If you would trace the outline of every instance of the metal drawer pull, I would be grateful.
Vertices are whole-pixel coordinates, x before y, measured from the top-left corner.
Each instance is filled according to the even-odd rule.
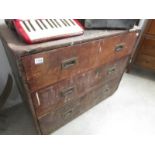
[[[101,68],[97,68],[95,71],[96,74],[100,74],[102,70]]]
[[[115,72],[116,71],[116,67],[113,67],[108,69],[108,74],[111,74]]]
[[[62,69],[66,69],[71,67],[77,64],[77,57],[74,57],[63,61],[61,65]]]
[[[61,96],[63,96],[63,97],[72,93],[73,93],[74,89],[74,87],[71,87],[66,89],[62,91],[61,92]]]
[[[105,90],[105,92],[109,92],[110,88],[108,86]]]
[[[63,117],[66,118],[70,117],[73,111],[73,109],[72,109],[68,110],[68,111],[64,113]]]
[[[124,46],[124,44],[118,44],[117,46],[116,44],[115,51],[115,52],[119,52],[123,50]]]

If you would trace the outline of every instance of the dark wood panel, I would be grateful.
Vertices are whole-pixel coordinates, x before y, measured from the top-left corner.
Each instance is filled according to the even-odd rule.
[[[149,23],[149,24],[145,32],[147,33],[145,34],[148,34],[155,35],[155,20],[151,20]]]
[[[54,131],[65,124],[81,114],[92,107],[97,104],[104,99],[113,94],[118,87],[120,79],[116,79],[112,81],[111,81],[103,86],[101,86],[88,93],[88,94],[81,97],[77,100],[66,104],[54,111],[52,111],[47,115],[46,116],[39,119],[39,121],[42,133],[44,134],[48,134]]]
[[[149,39],[144,37],[141,44],[140,48],[138,49],[138,53],[141,54],[145,54],[146,55],[155,57],[155,38],[153,39]]]
[[[73,46],[50,51],[37,54],[34,54],[30,56],[23,57],[22,60],[26,74],[29,87],[32,92],[50,85],[66,78],[71,77],[77,74],[82,73],[106,63],[110,61],[118,59],[122,57],[130,54],[136,39],[136,33],[127,33],[129,34],[124,34],[122,35],[100,40],[98,41],[94,41],[87,43]],[[35,60],[38,58],[42,58],[44,62],[41,64],[35,64]]]
[[[150,56],[142,54],[141,54],[136,58],[135,63],[136,64],[142,67],[150,69],[155,71],[155,57]]]
[[[155,58],[155,50],[151,49],[140,49],[139,48],[138,53],[142,53],[138,55],[137,56],[137,57],[142,54],[143,55],[145,55]]]
[[[146,26],[144,33],[142,35],[139,45],[137,49],[136,54],[134,61],[134,65],[135,64],[141,67],[142,68],[148,69],[151,70],[155,70],[155,20],[149,20]]]
[[[143,49],[151,49],[149,50],[154,49],[155,49],[155,39],[152,39],[144,38],[142,42],[141,47]]]
[[[42,117],[42,116],[47,114],[51,109],[55,110],[54,109],[61,105],[76,99],[85,94],[98,85],[102,85],[107,82],[111,80],[119,77],[122,76],[123,72],[128,60],[128,56],[124,58],[115,62],[112,62],[105,65],[103,65],[95,69],[89,71],[85,73],[79,74],[75,76],[65,80],[59,82],[51,86],[33,93],[32,96],[36,111],[38,117]]]

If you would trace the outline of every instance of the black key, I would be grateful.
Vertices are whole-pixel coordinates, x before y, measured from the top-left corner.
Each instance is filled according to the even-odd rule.
[[[47,20],[49,19],[46,19],[47,23],[49,24],[51,28],[53,28],[52,24]]]
[[[43,29],[41,25],[38,21],[37,19],[36,22],[38,26],[39,26],[42,31]]]
[[[22,21],[24,25],[29,32],[31,32],[31,31],[27,25],[25,21]]]
[[[55,18],[54,20],[57,24],[60,28],[61,26],[57,20]]]
[[[57,26],[53,20],[51,18],[50,20],[55,27],[57,28]]]
[[[69,27],[70,25],[66,19],[64,19],[65,22]]]
[[[45,29],[49,29],[47,27],[41,19],[40,21],[44,27]]]
[[[75,27],[75,23],[70,19],[69,20]]]
[[[67,26],[65,22],[61,19],[60,19],[64,26]]]

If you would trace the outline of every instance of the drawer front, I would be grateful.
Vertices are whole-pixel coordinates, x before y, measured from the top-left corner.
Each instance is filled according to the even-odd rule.
[[[155,28],[154,30],[155,26],[155,20],[151,20],[151,21],[147,29],[146,30],[147,35],[148,34],[155,35]]]
[[[129,34],[119,36],[119,37],[117,36],[105,39],[106,40],[100,40],[100,49],[101,49],[98,57],[98,61],[102,62],[106,59],[107,63],[110,60],[114,60],[124,57],[126,55],[130,55],[134,46],[136,39],[137,38],[136,33],[127,33]]]
[[[132,33],[128,33],[99,40],[72,46],[62,48],[50,51],[23,57],[22,61],[26,75],[28,85],[31,91],[32,92],[37,90],[48,86],[59,81],[75,75],[81,73],[83,73],[89,70],[97,67],[110,61],[112,61],[120,58],[125,56],[126,55],[130,54],[130,53],[135,42],[136,37],[136,33],[134,32],[130,32]]]
[[[81,97],[77,100],[73,102],[68,103],[55,110],[50,112],[49,114],[44,117],[43,117],[40,119],[39,120],[40,127],[43,134],[48,134],[52,132],[65,124],[81,114],[95,105],[101,101],[114,93],[118,86],[120,79],[116,79],[112,81],[111,81],[103,86],[97,88],[92,91]]]
[[[118,77],[121,77],[123,73],[127,63],[128,59],[128,57],[126,57],[111,63],[104,65],[101,66],[95,69],[89,71],[85,73],[79,74],[68,79],[63,80],[51,86],[32,93],[32,97],[33,101],[36,111],[38,117],[42,117],[42,116],[47,114],[50,110],[58,107],[66,103],[76,99],[85,94],[95,87],[99,85],[102,85],[107,82]]]
[[[135,62],[135,64],[139,65],[145,68],[152,69],[150,70],[155,70],[155,57],[148,56],[148,55],[141,54],[137,56]]]
[[[144,38],[141,44],[141,46],[138,51],[138,53],[146,55],[155,57],[155,39],[152,39]]]
[[[23,63],[26,74],[29,87],[31,91],[34,91],[52,84],[65,79],[74,75],[78,73],[81,73],[86,71],[91,68],[89,67],[94,67],[95,63],[97,62],[96,59],[97,59],[95,53],[99,52],[98,51],[98,43],[99,42],[95,41],[94,42],[82,44],[80,45],[71,46],[58,49],[47,52],[36,54],[29,56],[24,57],[23,59]],[[42,58],[44,62],[41,64],[35,64],[35,60],[40,59]]]

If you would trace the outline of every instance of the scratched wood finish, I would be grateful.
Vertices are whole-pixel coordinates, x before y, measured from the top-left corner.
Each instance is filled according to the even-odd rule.
[[[135,63],[136,65],[140,65],[142,67],[146,69],[153,70],[155,71],[155,57],[150,56],[148,55],[140,54],[136,59]]]
[[[123,31],[104,31],[100,30],[94,31],[85,31],[84,35],[70,38],[31,45],[27,45],[19,40],[19,38],[4,25],[0,27],[0,35],[10,62],[15,79],[25,103],[29,105],[37,130],[39,134],[48,134],[55,130],[87,110],[114,93],[118,86],[127,63],[130,56],[137,37],[136,34],[139,30]],[[44,58],[43,63],[37,65],[34,62],[36,58]]]
[[[121,59],[101,66],[97,68],[91,70],[87,72],[81,74],[77,74],[77,75],[61,81],[48,87],[32,93],[32,98],[35,106],[37,117],[41,117],[47,114],[50,110],[58,107],[61,106],[65,103],[69,102],[74,99],[74,100],[87,93],[91,90],[98,85],[102,85],[113,79],[120,77],[123,73],[123,72],[128,60],[128,57],[126,57]]]
[[[68,78],[77,74],[85,72],[91,69],[99,66],[113,60],[118,59],[122,57],[131,53],[134,43],[135,43],[136,35],[135,33],[131,33],[127,34],[124,34],[105,39],[104,39],[98,41],[94,41],[64,48],[54,50],[50,51],[23,57],[22,60],[24,67],[28,84],[31,91],[32,92],[50,85],[66,78]],[[38,58],[43,58],[44,62],[42,64],[36,65],[35,63],[35,59]]]
[[[111,95],[115,92],[118,87],[120,79],[121,78],[116,78],[116,79],[111,81],[108,83],[104,85],[101,85],[95,89],[91,91],[85,95],[81,96],[79,99],[68,103],[50,112],[45,116],[39,119],[39,123],[41,128],[41,130],[44,134],[48,134],[54,131],[62,126],[75,118],[84,112],[97,104]]]
[[[17,34],[12,31],[4,24],[2,25],[0,25],[0,33],[1,37],[7,44],[8,48],[13,52],[16,57],[19,57],[32,54],[55,49],[74,45],[79,44],[86,42],[97,40],[105,38],[109,38],[113,36],[118,36],[123,34],[127,34],[129,33],[126,29],[126,31],[122,30],[85,30],[83,35],[78,36],[74,37],[71,37],[63,39],[54,40],[37,44],[35,44],[29,45],[21,41],[21,40],[17,35]],[[134,30],[130,30],[130,33],[135,33],[136,30],[138,33],[138,29],[132,29]]]
[[[146,28],[145,32],[146,34],[155,35],[155,20],[153,19],[151,20],[149,20],[148,26]]]

